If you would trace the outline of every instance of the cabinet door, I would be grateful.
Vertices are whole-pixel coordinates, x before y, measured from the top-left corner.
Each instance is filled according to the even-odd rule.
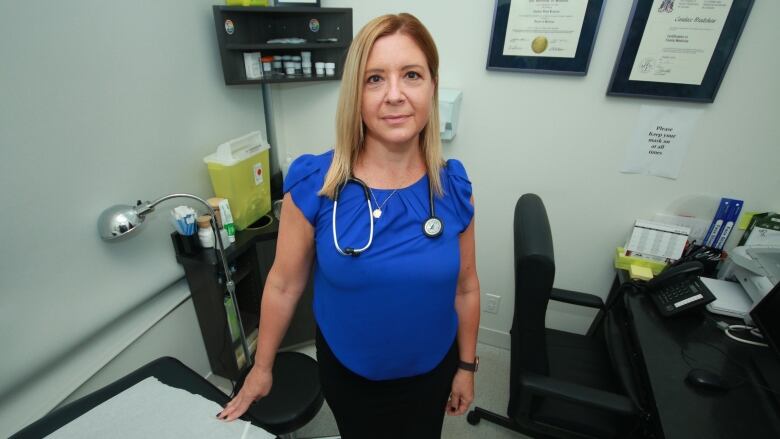
[[[310,276],[302,296],[298,304],[292,320],[287,332],[281,344],[282,348],[294,346],[304,343],[313,342],[315,335],[315,322],[312,308],[313,294],[312,276]],[[256,246],[258,260],[263,286],[274,261],[276,245],[277,241],[274,239],[265,241],[258,242]]]

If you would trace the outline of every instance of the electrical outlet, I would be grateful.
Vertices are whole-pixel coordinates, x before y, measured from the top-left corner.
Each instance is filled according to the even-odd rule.
[[[486,294],[486,302],[484,311],[490,313],[497,314],[499,310],[500,302],[501,297],[496,295],[490,294]]]

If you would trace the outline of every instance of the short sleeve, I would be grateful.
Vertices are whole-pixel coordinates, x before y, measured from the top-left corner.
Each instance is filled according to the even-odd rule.
[[[452,196],[456,213],[461,223],[459,233],[464,232],[470,224],[474,213],[474,207],[471,202],[472,192],[472,185],[468,177],[465,169],[463,165],[460,161],[453,159],[449,159],[446,165],[446,173],[452,193],[447,195]]]
[[[283,191],[290,194],[295,204],[313,227],[316,223],[316,219],[320,206],[321,198],[318,194],[323,183],[321,169],[318,162],[318,157],[310,154],[306,154],[299,157],[291,163],[284,181]]]

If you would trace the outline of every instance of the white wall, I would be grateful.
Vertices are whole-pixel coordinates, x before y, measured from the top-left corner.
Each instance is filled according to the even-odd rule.
[[[186,292],[186,299],[108,363],[97,373],[81,385],[61,403],[66,404],[97,390],[125,376],[129,372],[160,357],[169,356],[177,359],[201,375],[206,376],[211,373],[210,367],[198,324],[194,306],[185,282],[183,281],[177,287]]]
[[[6,437],[31,423],[56,407],[86,395],[122,377],[155,359],[165,356],[177,358],[190,368],[205,376],[211,371],[187,284],[184,280],[180,280],[142,304],[114,321],[100,332],[84,340],[67,355],[50,364],[34,378],[22,383],[22,390],[5,396],[0,402],[0,437]]]
[[[483,292],[502,296],[499,315],[482,313],[483,341],[502,342],[511,323],[513,298],[512,250],[510,242],[514,204],[521,193],[536,192],[545,201],[554,235],[557,268],[556,287],[605,295],[613,277],[612,256],[615,247],[623,244],[635,218],[648,218],[656,212],[686,210],[687,200],[708,201],[713,211],[720,196],[742,197],[748,210],[780,209],[778,162],[780,157],[777,102],[780,98],[780,86],[776,78],[780,63],[775,46],[780,37],[774,18],[780,15],[780,1],[757,1],[713,105],[605,97],[606,90],[632,3],[627,0],[607,0],[587,77],[571,77],[486,71],[485,66],[493,12],[493,1],[402,0],[384,1],[322,0],[323,7],[353,7],[355,33],[371,18],[385,13],[412,12],[426,24],[437,43],[441,58],[440,85],[464,91],[459,133],[453,142],[445,145],[445,154],[463,160],[474,186],[476,205],[477,263]],[[624,152],[642,104],[656,104],[704,110],[678,180],[620,174]],[[275,97],[280,144],[290,156],[327,150],[334,143],[334,116],[339,84],[315,83],[277,86]],[[547,319],[552,326],[582,330],[590,315],[572,307],[554,306]]]
[[[95,224],[101,211],[112,204],[149,200],[173,192],[188,192],[207,197],[213,194],[202,158],[221,142],[257,129],[264,129],[259,87],[225,87],[222,75],[211,9],[214,0],[188,0],[107,2],[98,0],[61,1],[45,0],[33,2],[0,2],[0,152],[0,204],[5,207],[0,224],[0,347],[0,407],[25,394],[25,416],[38,416],[58,403],[151,325],[141,310],[151,301],[159,304],[158,320],[182,301],[159,300],[164,289],[182,277],[171,246],[168,210],[180,203],[168,202],[148,219],[144,232],[122,243],[101,242]],[[84,343],[99,344],[112,327],[129,319],[138,320],[105,344],[103,351],[85,354]],[[51,383],[53,387],[28,393],[39,382]],[[78,373],[62,376],[63,366]]]

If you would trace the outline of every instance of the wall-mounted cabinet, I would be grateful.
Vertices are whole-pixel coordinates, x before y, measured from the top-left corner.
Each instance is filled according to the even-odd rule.
[[[337,80],[341,78],[347,50],[352,40],[352,8],[282,7],[232,7],[215,5],[213,9],[215,26],[225,81],[226,85],[264,83],[304,82],[311,81]],[[259,52],[264,56],[299,56],[304,51],[311,52],[311,63],[321,62],[336,63],[335,74],[331,76],[318,76],[313,65],[311,75],[266,75],[261,79],[247,79],[243,53]],[[288,38],[302,39],[306,42],[293,44],[268,43],[268,41]]]

